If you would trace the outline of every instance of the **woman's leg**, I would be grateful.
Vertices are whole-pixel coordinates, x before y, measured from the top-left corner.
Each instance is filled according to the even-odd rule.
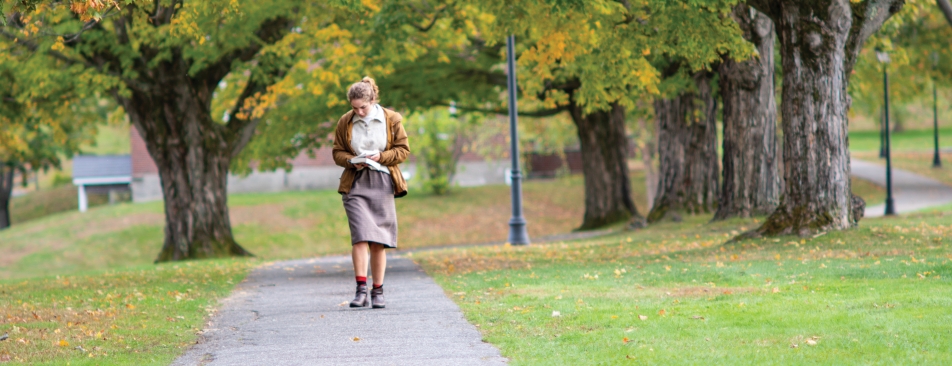
[[[373,284],[375,288],[383,285],[386,267],[386,255],[385,248],[382,244],[372,243],[370,246],[370,250],[371,270],[373,277]],[[364,269],[366,274],[366,266]]]
[[[367,277],[368,249],[368,242],[360,242],[352,245],[352,257],[355,275],[359,277]]]
[[[350,307],[364,307],[369,305],[368,294],[368,288],[366,283],[368,252],[368,242],[361,242],[353,245],[352,252],[352,256],[357,287],[354,300],[351,300]]]

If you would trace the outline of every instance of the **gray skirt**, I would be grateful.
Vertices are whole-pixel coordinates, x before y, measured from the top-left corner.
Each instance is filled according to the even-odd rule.
[[[368,242],[381,244],[388,248],[397,248],[397,218],[396,214],[392,180],[388,174],[366,168],[358,171],[353,185],[348,193],[341,196],[348,219],[351,235],[352,245],[361,242]]]

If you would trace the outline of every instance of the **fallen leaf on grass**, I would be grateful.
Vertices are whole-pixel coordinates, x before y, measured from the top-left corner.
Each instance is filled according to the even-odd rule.
[[[661,316],[665,316],[666,312],[664,309],[662,309],[658,311],[658,315]]]
[[[624,340],[622,340],[624,344],[626,344],[630,341],[629,340],[626,336],[625,338],[622,339]]]
[[[691,319],[705,320],[705,318],[703,316],[695,315],[691,317],[693,318]]]
[[[552,313],[552,317],[559,317],[561,316],[560,311],[553,311]]]
[[[125,306],[129,309],[135,309],[135,305],[131,304],[126,304]]]
[[[56,344],[61,347],[65,347],[69,345],[67,341],[63,340],[61,340]]]
[[[779,288],[775,287],[772,289],[772,293],[778,293],[780,292]]]
[[[794,344],[796,343],[792,344],[791,343],[790,348],[798,348],[798,344]]]
[[[815,346],[817,345],[817,341],[812,339],[807,339],[806,342],[807,345],[811,346]]]
[[[647,320],[648,318],[648,317],[643,315],[639,315],[638,318],[643,321]]]

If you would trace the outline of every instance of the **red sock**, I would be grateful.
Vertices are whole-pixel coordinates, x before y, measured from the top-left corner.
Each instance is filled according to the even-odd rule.
[[[367,277],[365,276],[355,276],[356,278],[357,285],[366,285],[367,283]]]
[[[374,284],[371,286],[375,289],[378,288],[382,288],[383,286],[383,284]]]

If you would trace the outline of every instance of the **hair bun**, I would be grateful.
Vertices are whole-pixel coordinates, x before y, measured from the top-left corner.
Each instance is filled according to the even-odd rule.
[[[373,102],[379,101],[379,89],[372,77],[365,76],[362,80],[351,85],[347,93],[348,99],[352,101],[357,99],[361,99]]]
[[[373,93],[375,97],[375,100],[377,95],[379,95],[379,89],[377,85],[376,84],[374,79],[368,76],[366,76],[360,81],[366,83],[367,83],[371,85],[374,93]]]

